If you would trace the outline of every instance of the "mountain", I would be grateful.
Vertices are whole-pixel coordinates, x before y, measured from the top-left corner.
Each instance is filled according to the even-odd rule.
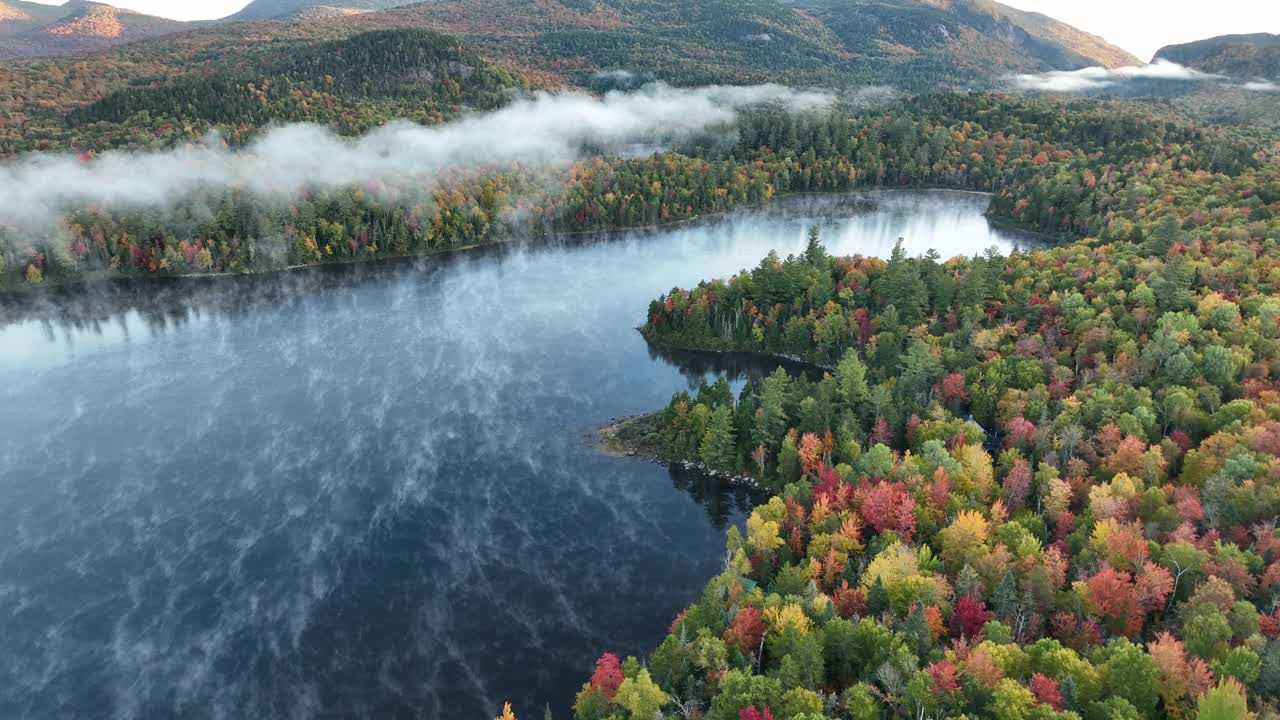
[[[57,6],[48,5],[20,0],[2,0],[0,4],[0,37],[6,37],[47,25],[55,23],[67,14],[65,9]]]
[[[540,73],[553,73],[574,84],[586,84],[599,71],[623,70],[680,84],[774,80],[794,84],[846,85],[850,83],[883,83],[910,90],[996,85],[1006,73],[1142,64],[1138,59],[1098,38],[1039,14],[1022,12],[988,0],[707,0],[691,3],[672,0],[438,0],[327,23],[328,32],[340,32],[340,26],[413,25],[459,36],[488,56]]]
[[[175,32],[188,27],[186,23],[165,19],[86,0],[75,0],[56,6],[18,0],[0,0],[0,59],[73,54]]]
[[[311,0],[254,0],[250,4],[226,19],[232,21],[275,19],[298,16],[308,18],[348,14],[340,11],[360,10],[367,11],[383,10],[422,1],[420,0],[331,0],[315,2]]]
[[[328,124],[345,133],[361,132],[397,116],[432,123],[506,98],[506,88],[582,87],[599,91],[654,80],[682,86],[771,82],[848,89],[880,85],[911,93],[1006,87],[1008,74],[1140,63],[1137,59],[1097,38],[1041,15],[1021,12],[988,0],[470,0],[437,0],[384,10],[349,7],[356,0],[330,0],[300,8],[295,0],[260,0],[245,11],[289,13],[280,19],[217,23],[100,52],[87,61],[8,63],[0,74],[0,154],[63,147],[95,149],[164,144],[197,137],[212,124],[220,126],[226,138],[237,143],[268,123],[303,120]],[[366,90],[376,77],[329,85],[338,68],[316,74],[320,55],[338,52],[353,56],[374,52],[383,66],[431,78],[430,87]],[[402,68],[386,58],[397,51],[385,44],[367,48],[369,33],[411,30],[435,33],[394,38],[425,59],[423,68]],[[446,55],[470,67],[485,67],[487,80],[449,84],[434,63]]]
[[[1189,43],[1164,47],[1157,52],[1155,59],[1165,59],[1208,72],[1219,73],[1239,78],[1257,78],[1280,79],[1280,35],[1259,33],[1247,35],[1226,35]]]
[[[205,126],[216,124],[249,128],[272,122],[313,122],[326,124],[352,132],[363,132],[393,116],[429,122],[461,109],[493,109],[504,103],[510,90],[524,87],[514,75],[484,59],[451,37],[420,29],[393,29],[364,33],[345,39],[330,41],[261,60],[243,68],[228,68],[212,73],[192,73],[148,86],[117,91],[68,115],[72,124],[127,123],[137,116],[172,117],[192,125]]]

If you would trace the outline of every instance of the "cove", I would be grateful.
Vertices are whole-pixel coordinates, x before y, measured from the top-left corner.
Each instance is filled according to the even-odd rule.
[[[357,268],[172,284],[130,294],[89,288],[10,315],[0,334],[0,712],[3,717],[231,718],[268,717],[490,718],[509,699],[520,717],[539,717],[545,702],[561,719],[601,651],[645,655],[723,561],[723,531],[749,510],[749,498],[672,468],[598,454],[584,436],[613,417],[652,411],[701,378],[747,375],[740,363],[717,363],[652,352],[636,331],[650,300],[669,289],[755,265],[771,248],[783,255],[803,250],[807,228],[816,222],[831,253],[885,255],[900,236],[914,255],[935,247],[944,257],[1029,244],[1029,240],[985,221],[986,196],[942,190],[793,197],[711,221],[586,243],[531,244],[383,269]]]

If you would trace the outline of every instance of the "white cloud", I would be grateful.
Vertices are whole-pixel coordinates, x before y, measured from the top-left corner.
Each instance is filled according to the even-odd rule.
[[[1057,92],[1070,93],[1105,88],[1133,79],[1154,79],[1178,81],[1200,81],[1225,79],[1220,75],[1206,73],[1165,60],[1159,60],[1147,66],[1129,66],[1112,69],[1100,67],[1091,67],[1073,71],[1052,71],[1043,73],[1013,75],[1008,79],[1018,89],[1045,92]]]
[[[541,166],[571,161],[580,155],[584,146],[617,150],[634,143],[668,144],[735,118],[738,108],[761,102],[779,102],[798,110],[825,106],[832,98],[825,94],[791,89],[776,85],[723,86],[681,90],[656,83],[633,93],[611,92],[601,98],[579,93],[540,93],[489,113],[472,115],[442,126],[424,127],[403,121],[392,123],[355,140],[338,137],[325,127],[303,124],[274,128],[244,149],[230,150],[215,141],[185,145],[165,152],[109,152],[87,163],[71,155],[32,154],[0,165],[0,219],[14,227],[48,227],[70,209],[89,207],[116,209],[165,208],[196,193],[234,187],[267,199],[286,199],[303,191],[335,189],[374,180],[392,188],[421,189],[448,169],[519,163]]]
[[[1270,81],[1259,80],[1243,83],[1240,87],[1248,91],[1257,92],[1280,92],[1280,84]]]

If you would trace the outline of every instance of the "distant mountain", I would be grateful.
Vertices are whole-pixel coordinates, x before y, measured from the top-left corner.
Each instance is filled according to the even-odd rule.
[[[411,4],[422,0],[254,0],[247,6],[226,20],[239,21],[287,18],[298,16],[305,18],[326,17],[345,14],[340,11],[349,10],[377,11]]]
[[[223,125],[224,137],[236,141],[271,123],[306,120],[354,134],[396,117],[431,123],[506,101],[515,88],[580,87],[600,91],[656,80],[680,86],[771,82],[845,89],[870,88],[871,96],[883,96],[883,86],[910,93],[1006,87],[1008,74],[1138,64],[1139,60],[1098,38],[1042,15],[1022,12],[988,0],[434,0],[383,10],[371,10],[372,0],[256,0],[241,15],[271,15],[269,19],[217,23],[95,54],[89,63],[12,63],[0,75],[0,106],[10,122],[0,128],[0,154],[68,144],[95,147],[161,144],[198,135],[211,124]],[[149,18],[79,2],[76,17],[104,16],[103,32],[70,34],[86,48],[126,39]],[[77,23],[36,14],[49,7],[0,0],[8,15],[22,15],[0,47],[37,32],[48,54],[56,28]],[[364,64],[365,76],[340,82],[352,64]],[[59,74],[75,73],[79,84],[48,81]],[[157,31],[194,26],[163,21]],[[384,35],[388,32],[431,31],[428,35]]]
[[[66,8],[21,0],[0,0],[0,37],[6,37],[54,23],[67,14]]]
[[[989,0],[657,0],[436,0],[363,16],[360,23],[422,26],[459,36],[491,58],[501,58],[534,72],[553,72],[581,85],[596,72],[620,69],[681,84],[770,80],[798,84],[885,83],[911,91],[996,85],[1006,73],[1143,64],[1138,59],[1098,38],[1040,14],[1019,11]]]
[[[1185,44],[1168,46],[1159,50],[1154,58],[1168,60],[1204,71],[1223,74],[1238,78],[1257,78],[1280,79],[1280,35],[1259,33],[1247,35],[1227,35]]]
[[[175,32],[189,27],[186,23],[147,15],[100,3],[75,0],[56,6],[18,0],[0,0],[0,59],[70,54],[107,47],[118,44]]]

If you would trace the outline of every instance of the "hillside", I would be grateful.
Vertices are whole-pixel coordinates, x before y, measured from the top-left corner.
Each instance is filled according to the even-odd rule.
[[[1022,12],[987,0],[802,0],[785,4],[774,0],[710,0],[691,4],[658,0],[448,0],[410,5],[398,0],[345,0],[323,4],[343,8],[407,6],[369,14],[358,22],[368,27],[423,26],[464,38],[487,55],[526,67],[549,70],[581,85],[597,70],[625,69],[678,84],[771,80],[809,84],[884,83],[911,89],[932,89],[938,85],[968,86],[989,84],[1004,73],[1141,64],[1138,59],[1104,41],[1039,14]],[[281,17],[321,3],[303,0],[257,0],[233,19]],[[345,16],[328,18],[311,14],[309,18],[321,34],[338,33],[353,20]]]
[[[219,125],[250,128],[273,122],[317,122],[352,133],[365,131],[391,117],[405,117],[428,123],[443,119],[444,114],[461,108],[490,109],[504,103],[506,90],[522,86],[518,78],[491,64],[453,38],[425,30],[403,29],[370,32],[267,58],[246,68],[195,74],[140,88],[119,91],[70,114],[72,124],[109,123],[127,124],[139,115],[172,117],[193,126]]]
[[[27,57],[74,54],[175,32],[187,27],[186,23],[147,15],[99,3],[75,0],[60,6],[53,6],[19,0],[1,0],[0,5],[0,60]]]
[[[314,13],[306,12],[312,9],[360,10],[371,11],[382,10],[410,4],[419,0],[255,0],[241,10],[226,19],[232,21],[260,20],[284,18],[300,15],[304,17],[315,17]]]
[[[1248,77],[1273,79],[1280,78],[1280,35],[1259,33],[1248,35],[1227,35],[1185,44],[1164,47],[1156,53],[1156,59],[1165,59],[1209,72],[1244,78]]]
[[[54,23],[67,14],[65,8],[21,0],[1,0],[0,5],[0,37],[7,37]]]
[[[1024,12],[987,0],[944,0],[938,3],[918,0],[895,0],[847,2],[840,0],[802,0],[797,6],[815,15],[838,35],[849,51],[873,57],[928,59],[934,62],[952,62],[977,75],[988,75],[1001,69],[1016,70],[1039,66],[1045,69],[1075,69],[1088,66],[1114,67],[1141,64],[1137,58],[1093,36],[1040,14]]]
[[[599,70],[624,69],[676,83],[780,81],[795,84],[846,85],[850,83],[883,83],[909,90],[932,90],[940,85],[961,87],[990,86],[1006,73],[1141,63],[1137,59],[1099,39],[1040,15],[1023,13],[986,0],[803,0],[786,4],[770,0],[711,0],[693,4],[643,0],[439,0],[368,15],[360,22],[424,26],[463,37],[487,55],[522,66],[552,71],[572,82],[583,83]]]
[[[379,11],[355,11],[328,0],[324,6],[305,8],[282,20],[224,23],[119,48],[83,59],[0,66],[0,112],[7,118],[0,130],[0,153],[68,147],[82,149],[160,144],[199,137],[210,124],[231,123],[222,129],[234,139],[272,121],[307,120],[331,124],[345,132],[357,132],[403,113],[425,122],[448,116],[445,105],[417,106],[403,98],[369,98],[343,90],[307,97],[320,87],[279,77],[275,69],[289,65],[291,55],[312,53],[317,46],[380,30],[423,29],[456,38],[471,52],[530,88],[573,86],[604,90],[623,72],[676,85],[761,83],[839,87],[886,85],[907,92],[1002,87],[1008,74],[1139,62],[1101,40],[1040,15],[1019,12],[986,0],[800,0],[790,5],[771,0],[708,0],[692,4],[663,0],[442,0]],[[220,105],[212,100],[218,87],[228,90],[237,101]],[[263,93],[251,111],[239,102],[244,93]],[[287,10],[284,4],[253,4],[247,11]]]

